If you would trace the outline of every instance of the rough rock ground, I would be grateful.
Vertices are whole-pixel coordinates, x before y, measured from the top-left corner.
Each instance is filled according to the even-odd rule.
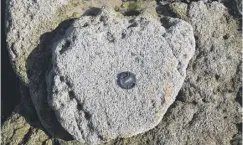
[[[50,137],[43,131],[43,130],[40,122],[35,111],[32,101],[30,97],[28,88],[26,87],[22,84],[21,86],[20,84],[20,90],[22,98],[22,102],[17,106],[11,116],[3,123],[2,122],[1,133],[1,144],[4,145],[8,145],[6,144],[13,145],[21,144],[30,145],[44,145],[42,144],[48,145],[52,145]]]
[[[54,30],[59,24],[65,20],[80,17],[87,10],[93,7],[99,7],[106,6],[121,9],[122,1],[118,0],[94,0],[90,1],[82,0],[63,0],[59,1],[51,0],[47,1],[43,0],[31,0],[24,2],[16,0],[6,0],[6,19],[5,21],[6,25],[7,41],[9,49],[10,59],[13,65],[15,71],[19,77],[25,84],[29,84],[29,78],[27,72],[27,64],[26,62],[31,52],[37,47],[40,42],[40,38],[43,34]],[[156,2],[145,2],[139,5],[135,4],[135,8],[140,7],[150,12],[152,11],[151,8]],[[128,5],[122,10],[124,11],[128,10],[132,5]]]
[[[227,12],[231,10],[225,8],[222,4],[213,2],[214,4],[224,8],[214,12],[216,6],[212,7],[210,3],[200,4],[200,8],[195,16],[188,17],[188,12],[190,9],[191,4],[183,3],[185,9],[176,8],[171,10],[175,13],[179,11],[185,12],[186,19],[190,24],[189,20],[193,17],[201,16],[202,19],[199,25],[192,24],[194,28],[205,26],[210,22],[210,29],[213,28],[217,37],[215,39],[214,35],[198,35],[197,40],[196,54],[190,62],[190,64],[187,70],[188,74],[187,78],[174,104],[169,109],[164,118],[156,128],[146,133],[127,139],[118,139],[106,144],[167,144],[171,143],[178,144],[240,144],[242,131],[241,114],[242,100],[241,77],[241,49],[242,45],[241,34],[241,28],[238,23],[242,21],[232,16]],[[212,59],[212,55],[218,56],[209,65],[219,64],[223,57],[227,63],[229,61],[228,65],[220,65],[223,71],[227,69],[227,74],[222,75],[224,76],[230,75],[226,80],[222,77],[218,77],[214,71],[206,72],[210,70],[208,65],[201,67],[199,66],[204,63],[204,61]],[[58,143],[62,145],[79,145],[80,143],[73,141],[66,141],[57,139],[52,144]],[[221,40],[216,44],[213,45],[217,48],[213,51],[209,51],[209,45],[204,46],[204,44],[212,44],[216,40]],[[199,31],[202,34],[207,34],[207,29],[205,28]],[[219,15],[216,20],[209,18],[214,15]],[[198,77],[197,82],[193,81],[193,74]],[[199,43],[200,39],[208,40],[203,43]],[[212,92],[211,87],[215,91],[209,96],[207,92]],[[7,128],[5,133],[10,132],[12,128]],[[12,116],[12,122],[19,122]],[[207,87],[208,83],[212,86]],[[207,19],[204,23],[203,19]],[[196,110],[200,107],[199,111]]]
[[[135,137],[134,138],[117,140],[109,144],[131,144],[135,145],[144,144],[198,144],[203,145],[207,144],[214,145],[219,145],[238,144],[241,139],[237,138],[241,132],[242,121],[241,118],[241,110],[242,108],[240,98],[243,96],[240,95],[242,82],[241,81],[241,67],[242,63],[241,58],[242,53],[241,51],[242,47],[241,32],[237,30],[239,26],[235,20],[228,13],[227,9],[221,4],[217,2],[206,4],[199,2],[194,2],[190,4],[186,13],[187,19],[192,25],[194,28],[195,37],[197,41],[196,54],[191,61],[187,70],[187,77],[179,94],[176,101],[170,108],[158,126],[149,132]]]
[[[187,23],[179,19],[168,18],[166,27],[161,26],[161,22],[157,20],[142,16],[130,20],[126,18],[117,18],[113,12],[105,9],[97,17],[85,16],[77,20],[67,29],[66,34],[63,39],[56,44],[53,50],[52,61],[52,70],[46,80],[48,84],[49,94],[49,103],[54,110],[59,121],[64,128],[79,141],[91,144],[97,144],[103,141],[107,141],[120,137],[130,137],[149,130],[156,126],[161,120],[167,109],[174,101],[181,87],[186,76],[186,68],[195,51],[195,41],[192,27]],[[118,73],[129,71],[135,74],[137,78],[137,84],[133,89],[125,90],[119,87],[116,82]]]
[[[50,141],[47,139],[49,138],[42,130],[35,128],[31,127],[26,121],[24,117],[17,113],[14,113],[11,117],[2,124],[1,134],[2,136],[1,140],[2,144],[3,145],[9,144],[10,145],[25,144],[29,144],[42,145],[44,142],[46,145],[50,145]]]
[[[17,74],[25,85],[27,85],[30,89],[30,93],[37,113],[42,123],[52,136],[60,137],[64,139],[71,139],[70,135],[66,133],[57,121],[54,113],[48,105],[46,98],[47,94],[46,91],[45,72],[48,66],[51,54],[51,48],[54,41],[60,37],[62,32],[71,22],[71,18],[78,17],[91,7],[100,7],[105,4],[98,0],[89,1],[65,0],[61,2],[51,1],[38,1],[32,0],[25,3],[14,0],[7,0],[6,5],[6,28],[8,48],[12,64]],[[114,8],[116,6],[121,4],[121,1],[115,1],[107,1],[106,5]]]

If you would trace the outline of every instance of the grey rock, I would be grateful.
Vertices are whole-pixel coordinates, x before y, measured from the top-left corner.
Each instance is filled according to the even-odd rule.
[[[30,0],[25,2],[13,0],[6,0],[5,23],[5,30],[7,38],[6,39],[12,65],[14,70],[21,80],[30,90],[30,94],[38,116],[45,129],[54,137],[61,137],[62,139],[67,138],[64,136],[69,136],[57,121],[53,110],[48,106],[47,99],[45,76],[45,71],[47,70],[49,62],[49,58],[51,58],[51,54],[50,49],[54,40],[61,36],[60,32],[64,30],[57,27],[68,19],[80,17],[89,7],[100,7],[104,4],[99,0],[86,1],[72,0],[66,0],[58,1],[52,0],[48,1],[42,0]],[[118,6],[122,3],[117,0],[107,0],[107,6],[112,7]]]
[[[72,16],[73,10],[69,9],[76,7],[73,5],[74,1],[63,0],[58,2],[54,0],[49,1],[39,0],[31,0],[23,2],[14,0],[6,0],[6,21],[5,19],[6,27],[6,39],[10,56],[10,60],[12,64],[15,71],[24,84],[30,88],[30,92],[32,100],[38,116],[46,130],[48,130],[51,135],[55,137],[62,137],[68,135],[65,131],[57,121],[54,113],[48,105],[47,103],[45,83],[43,74],[48,66],[45,65],[48,60],[49,53],[48,48],[51,43],[52,37],[48,37],[49,41],[42,42],[46,39],[47,32],[52,31],[56,27],[63,21],[68,18]],[[80,12],[85,11],[79,8]],[[75,2],[78,6],[80,4]]]
[[[216,2],[205,4],[202,2],[192,2],[188,7],[188,21],[193,27],[196,40],[196,49],[195,54],[189,64],[187,71],[187,76],[175,102],[170,107],[160,123],[156,128],[148,132],[129,139],[122,139],[116,140],[106,144],[113,145],[139,145],[143,144],[170,145],[223,145],[236,144],[240,142],[239,134],[241,134],[241,128],[237,128],[238,124],[241,124],[242,120],[242,108],[237,98],[242,98],[241,91],[242,81],[242,41],[241,32],[237,29],[242,26],[237,25],[237,21],[233,17],[229,15],[227,8],[225,8],[223,4]]]
[[[155,127],[161,120],[168,108],[174,101],[177,94],[181,87],[186,76],[186,68],[195,51],[195,42],[192,27],[187,23],[179,19],[168,18],[165,27],[161,26],[161,22],[147,16],[140,16],[134,19],[130,20],[123,18],[117,18],[112,11],[103,10],[102,14],[96,17],[85,16],[75,21],[72,25],[66,32],[64,38],[57,42],[53,48],[52,63],[52,68],[46,78],[49,93],[48,98],[49,104],[55,112],[58,120],[65,129],[76,139],[83,143],[92,144],[96,144],[120,137],[130,137],[149,130]],[[127,90],[123,89],[117,85],[117,74],[124,71],[130,71],[136,75],[137,81],[135,88]]]
[[[26,145],[43,145],[41,144],[51,145],[51,141],[49,136],[44,132],[42,127],[40,121],[39,121],[34,107],[29,94],[28,88],[26,87],[22,84],[20,84],[20,91],[22,99],[21,98],[21,103],[17,105],[13,112],[6,121],[2,122],[1,131],[1,144],[4,145],[8,144],[11,145],[23,144]]]
[[[59,24],[65,20],[72,18],[77,18],[81,16],[85,11],[91,7],[100,7],[104,4],[99,0],[86,1],[74,0],[62,0],[58,1],[54,0],[29,0],[24,2],[16,0],[3,0],[6,1],[5,24],[6,39],[10,56],[10,60],[13,66],[14,70],[24,84],[29,84],[29,77],[27,73],[27,64],[26,62],[31,52],[34,51],[40,42],[40,38],[43,34],[54,30]],[[121,0],[106,0],[108,6],[112,7],[119,6]]]
[[[49,31],[56,27],[64,18],[53,18],[58,12],[60,8],[62,8],[67,1],[65,0],[63,2],[57,3],[54,1],[45,1],[41,0],[39,1],[31,0],[24,2],[13,0],[6,0],[6,31],[7,35],[6,39],[9,49],[10,59],[13,64],[14,69],[22,81],[27,85],[29,81],[26,71],[26,60],[28,56],[32,51],[38,44],[39,37],[44,33]]]
[[[65,21],[60,24],[55,30],[49,33],[46,33],[41,36],[39,45],[31,52],[26,61],[27,65],[27,73],[29,78],[29,82],[28,86],[31,97],[31,99],[33,102],[35,109],[40,120],[43,126],[48,132],[52,137],[60,138],[63,139],[68,140],[72,139],[72,136],[64,130],[60,124],[57,120],[55,114],[51,108],[49,106],[47,100],[47,95],[45,77],[45,73],[48,68],[49,65],[48,65],[51,60],[51,48],[54,42],[58,39],[63,35],[63,31],[72,23],[71,19],[70,21]]]
[[[51,145],[48,135],[44,134],[46,133],[41,130],[36,128],[34,128],[26,121],[24,117],[17,113],[14,113],[2,124],[1,129],[1,144],[4,145],[8,144],[11,145],[19,145],[17,144],[31,145],[35,144],[36,145],[43,145],[41,144]]]
[[[208,145],[215,144],[225,145],[232,144],[241,144],[242,129],[236,127],[242,122],[241,118],[242,106],[242,89],[239,87],[242,86],[242,71],[241,67],[242,63],[242,43],[241,30],[238,24],[239,20],[235,19],[228,13],[228,9],[221,4],[216,2],[205,4],[196,2],[194,3],[179,5],[182,11],[176,11],[186,17],[180,17],[186,20],[193,26],[197,45],[195,54],[189,64],[187,71],[187,77],[175,102],[170,106],[159,125],[155,128],[149,131],[127,139],[116,139],[108,143],[110,145],[146,145],[154,144],[158,145],[163,144],[168,145],[173,144],[177,145],[190,144]],[[11,10],[11,17],[8,12],[7,17],[8,21],[19,22],[8,26],[7,32],[10,33],[17,31],[20,37],[12,39],[19,41],[26,38],[26,41],[37,41],[37,43],[32,43],[31,49],[27,49],[23,44],[20,51],[22,51],[20,58],[25,54],[29,54],[38,59],[26,61],[26,55],[24,59],[14,59],[13,64],[15,68],[32,62],[34,64],[29,69],[29,73],[32,78],[33,83],[29,85],[32,89],[32,98],[37,99],[32,102],[38,103],[42,113],[42,124],[51,124],[47,130],[51,130],[58,133],[53,127],[56,123],[49,121],[50,117],[56,118],[54,113],[48,114],[49,107],[46,101],[46,86],[41,84],[45,84],[44,76],[49,60],[44,61],[39,65],[39,59],[52,58],[48,51],[47,55],[42,55],[45,49],[51,49],[50,45],[51,41],[42,41],[39,37],[44,33],[53,30],[48,28],[51,24],[54,28],[63,20],[55,21],[56,18],[62,17],[69,12],[58,13],[49,19],[48,23],[40,23],[40,28],[44,30],[39,32],[37,37],[22,37],[23,34],[28,33],[26,36],[31,36],[32,30],[28,31],[21,31],[22,28],[18,27],[18,23],[23,23],[29,27],[33,21],[24,22],[29,18],[23,17],[18,17],[17,13],[24,13],[24,15],[30,15],[24,9],[35,5],[25,5],[22,1],[8,0],[9,1],[14,1],[17,6],[13,7],[12,3],[7,9],[11,8],[16,10]],[[25,125],[22,127],[18,125],[19,120],[26,120],[26,118],[15,119],[14,115],[6,123],[2,123],[2,144],[18,144],[22,142],[22,139],[26,139],[25,135],[36,138],[35,142],[31,142],[27,140],[26,144],[54,144],[58,143],[62,145],[66,144],[81,145],[76,141],[71,141],[59,140],[52,143],[50,139],[45,141],[46,137],[41,137],[36,129],[31,129],[29,134],[29,126]],[[36,47],[40,40],[47,45],[39,45],[40,51],[34,55],[30,54]],[[32,107],[30,107],[28,102],[24,108],[30,108],[26,113],[28,115],[36,110]],[[26,70],[16,68],[16,72],[27,73]],[[8,47],[9,51],[15,51],[17,47]],[[69,9],[82,10],[78,4],[78,8],[71,7]],[[35,21],[43,19],[39,16]],[[14,46],[12,42],[8,46]],[[41,11],[37,11],[34,13],[41,13]],[[41,100],[45,100],[43,105]],[[52,39],[52,36],[46,39]],[[191,11],[189,17],[188,12]],[[46,1],[41,2],[46,4]],[[46,18],[46,15],[41,16]],[[38,79],[38,82],[33,80]],[[55,26],[51,23],[54,22]],[[44,4],[39,5],[44,6]]]

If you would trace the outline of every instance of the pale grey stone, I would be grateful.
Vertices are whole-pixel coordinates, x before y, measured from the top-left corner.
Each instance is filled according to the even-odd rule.
[[[6,0],[5,24],[6,40],[10,58],[13,68],[17,75],[20,79],[26,86],[30,88],[30,92],[33,103],[39,118],[45,128],[52,136],[57,137],[65,138],[65,136],[69,136],[57,121],[55,115],[51,109],[47,104],[47,101],[45,91],[45,83],[41,77],[47,66],[45,65],[48,59],[48,49],[48,45],[51,45],[51,41],[47,41],[43,42],[43,37],[47,35],[47,31],[48,32],[52,31],[56,27],[70,15],[66,12],[72,2],[65,0],[56,1],[54,0],[47,1],[43,0],[30,0],[26,1],[10,0]]]
[[[39,37],[44,33],[50,31],[56,27],[64,19],[59,17],[53,18],[55,15],[59,13],[60,9],[65,7],[68,2],[67,0],[63,0],[58,3],[52,0],[48,1],[42,0],[29,0],[24,2],[16,0],[6,0],[6,39],[9,51],[9,55],[15,71],[20,78],[25,84],[29,83],[28,77],[26,71],[26,60],[29,55],[37,46],[39,42]]]
[[[114,17],[112,11],[104,10],[101,15],[95,17],[85,16],[75,21],[73,25],[67,30],[65,35],[62,40],[58,41],[53,49],[52,60],[52,69],[48,74],[46,78],[49,93],[48,98],[49,104],[55,112],[58,120],[65,129],[76,139],[83,143],[92,144],[96,144],[120,137],[130,137],[149,130],[155,127],[161,120],[168,108],[174,101],[177,94],[181,87],[186,76],[186,68],[195,51],[195,42],[192,27],[187,23],[179,19],[169,18],[164,28],[159,21],[146,16],[140,16],[132,20]],[[136,75],[137,82],[135,87],[129,90],[123,89],[118,86],[116,80],[118,74],[124,71],[130,71]]]
[[[58,0],[60,1],[52,0],[29,0],[25,1],[11,0],[3,0],[6,4],[5,15],[5,29],[7,46],[11,63],[16,74],[19,78],[30,90],[31,97],[38,116],[41,122],[50,135],[64,139],[70,139],[70,135],[66,133],[56,119],[55,115],[52,110],[48,105],[46,95],[45,71],[48,67],[50,55],[51,57],[50,49],[53,39],[58,39],[61,35],[62,28],[58,28],[60,24],[64,23],[68,19],[79,17],[91,6],[101,7],[101,1],[99,0],[86,1],[74,0]],[[114,6],[115,0],[110,0],[114,3],[110,6]]]
[[[205,145],[218,144],[222,145],[237,144],[241,144],[241,135],[242,129],[235,127],[242,123],[241,117],[242,111],[242,89],[239,87],[242,86],[242,40],[240,28],[236,25],[240,20],[233,18],[227,11],[231,9],[226,8],[221,4],[217,2],[204,4],[196,2],[188,4],[186,16],[190,13],[188,21],[193,26],[197,44],[196,51],[187,69],[187,76],[182,88],[176,100],[170,107],[157,127],[145,133],[130,138],[122,139],[117,139],[109,143],[111,145],[154,145],[152,144],[161,145],[185,145],[192,144]],[[32,77],[41,80],[31,84],[33,98],[36,98],[35,102],[42,108],[41,113],[42,117],[47,121],[43,124],[46,124],[53,128],[47,128],[45,129],[53,131],[54,123],[49,121],[50,115],[55,119],[55,114],[48,114],[46,109],[47,105],[41,104],[46,98],[45,87],[45,81],[42,76],[38,75]],[[42,74],[45,72],[46,65],[47,67],[50,61],[45,61],[41,67],[30,69]],[[81,145],[76,141],[58,141],[54,140],[53,144],[66,144]],[[38,57],[42,59],[51,58],[51,55],[40,55],[42,52],[33,55],[34,59]],[[50,45],[50,41],[44,41],[45,45],[39,46],[41,50],[50,48],[45,46]],[[35,131],[27,134],[26,137],[33,136],[41,138]],[[32,51],[22,47],[21,51],[28,54]],[[32,33],[32,31],[21,31],[21,27],[18,31],[20,36],[22,36],[22,32]],[[23,20],[28,18],[15,16],[13,19]],[[18,27],[17,23],[10,28],[12,31]],[[46,25],[40,28],[44,29],[51,24],[48,22]],[[12,0],[22,5],[23,1]],[[17,9],[13,12],[18,13],[24,12]],[[12,139],[9,144],[13,144],[17,141]],[[22,61],[13,65],[23,64],[26,62]],[[34,21],[27,22],[24,24],[29,25]],[[19,124],[13,120],[13,125]],[[15,136],[21,139],[22,137],[16,134]],[[55,19],[61,16],[54,15]],[[45,0],[41,2],[48,4]],[[7,19],[11,19],[8,14]],[[33,67],[37,64],[33,62]],[[220,10],[216,9],[221,6]],[[26,7],[18,7],[23,9]],[[34,39],[32,37],[26,39]],[[33,112],[36,110],[31,108]],[[9,134],[10,138],[13,135]],[[39,35],[36,39],[39,39]],[[17,40],[22,37],[18,37]],[[10,49],[16,49],[14,47]],[[42,144],[43,142],[37,142]],[[20,61],[16,59],[15,61]],[[35,46],[33,45],[34,50]]]
[[[27,73],[28,67],[26,62],[32,51],[34,51],[40,42],[40,37],[45,33],[53,31],[60,23],[68,19],[80,17],[85,11],[91,7],[101,7],[104,3],[99,0],[86,1],[80,0],[47,0],[29,0],[25,1],[15,0],[4,0],[6,4],[5,17],[5,24],[6,40],[8,47],[9,52],[10,60],[13,66],[14,70],[24,84],[29,84],[29,77]],[[119,0],[106,0],[109,6],[114,8],[115,6],[120,4]]]
[[[170,107],[157,127],[143,134],[138,135],[132,138],[115,140],[115,141],[107,144],[112,145],[185,145],[223,145],[236,144],[240,143],[240,138],[242,130],[242,87],[242,40],[241,31],[237,30],[242,26],[237,25],[237,19],[235,19],[228,13],[228,9],[222,4],[218,2],[208,3],[206,4],[202,2],[193,2],[188,5],[188,21],[193,27],[196,40],[196,51],[187,68],[187,76],[181,89],[174,103]]]

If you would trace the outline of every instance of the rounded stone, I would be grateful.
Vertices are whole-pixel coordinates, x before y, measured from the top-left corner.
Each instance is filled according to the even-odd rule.
[[[52,69],[48,72],[47,79],[48,98],[49,104],[56,114],[58,120],[63,127],[76,139],[83,143],[94,145],[120,137],[130,137],[149,130],[153,128],[159,123],[169,107],[174,101],[181,87],[186,76],[186,69],[189,61],[193,55],[195,50],[195,42],[192,27],[187,23],[178,19],[170,18],[167,20],[166,27],[163,27],[160,21],[146,16],[139,16],[132,20],[125,18],[117,17],[113,11],[103,10],[101,14],[97,16],[84,16],[76,20],[66,32],[62,39],[57,42],[53,48],[52,57]],[[107,17],[106,22],[102,21],[101,17]],[[68,41],[70,45],[65,45]]]

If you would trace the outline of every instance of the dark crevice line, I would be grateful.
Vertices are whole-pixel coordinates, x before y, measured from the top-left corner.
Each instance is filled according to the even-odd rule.
[[[2,68],[1,75],[2,78],[1,83],[2,83],[1,88],[2,92],[1,97],[1,121],[2,123],[10,116],[12,112],[15,108],[17,104],[19,104],[21,99],[19,89],[19,80],[14,71],[11,62],[10,64],[10,59],[6,41],[6,30],[7,32],[9,28],[10,27],[6,28],[5,24],[6,23],[2,23],[1,28],[2,33],[1,42],[2,42],[1,45],[2,49],[1,50],[1,64]],[[2,9],[1,17],[3,21],[4,22],[5,18],[5,12],[8,13],[10,12],[6,11],[6,5],[9,5],[9,1],[3,0],[1,1]],[[10,21],[10,18],[7,19]]]
[[[23,128],[24,125],[15,129],[14,130],[10,138],[11,141],[13,137],[16,133],[16,131],[22,128]]]
[[[28,131],[24,136],[24,137],[21,142],[22,143],[18,145],[25,145],[29,139],[32,133],[32,128],[30,127]]]
[[[47,145],[47,143],[46,143],[49,139],[49,138],[45,140],[42,142],[42,145]]]

